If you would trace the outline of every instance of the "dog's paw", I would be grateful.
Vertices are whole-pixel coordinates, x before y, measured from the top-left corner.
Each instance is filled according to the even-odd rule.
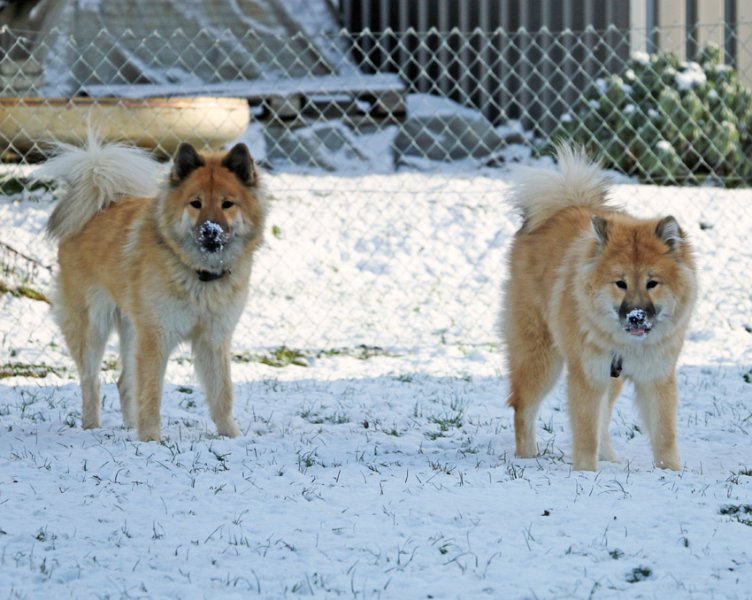
[[[515,453],[516,458],[536,458],[539,454],[537,445],[534,439],[533,440],[527,439],[529,440],[522,441],[518,440],[516,444]]]
[[[226,436],[232,438],[237,437],[241,435],[241,431],[237,425],[234,421],[230,421],[226,423],[217,423],[217,431],[219,435]]]
[[[581,456],[579,457],[575,457],[573,461],[573,469],[576,471],[598,471],[598,460],[593,456]]]
[[[677,471],[681,470],[681,465],[680,460],[676,457],[668,457],[664,458],[656,459],[655,464],[657,468],[670,470]]]
[[[602,447],[599,451],[599,460],[608,462],[619,463],[620,459],[614,450],[610,447]]]
[[[98,416],[91,418],[84,418],[82,424],[83,429],[87,430],[90,429],[95,429],[100,427],[100,420]]]
[[[123,423],[124,427],[129,428],[137,428],[137,420],[136,413],[135,409],[128,404],[122,402],[121,407],[121,411]]]
[[[123,414],[123,426],[128,429],[132,429],[136,428],[137,423],[136,422],[135,416]]]
[[[149,428],[138,428],[138,440],[145,442],[159,442],[161,438],[160,432],[159,428],[147,427]]]

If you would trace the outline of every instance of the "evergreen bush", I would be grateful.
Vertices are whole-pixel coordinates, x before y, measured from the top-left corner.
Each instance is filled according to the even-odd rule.
[[[638,177],[640,181],[661,184],[686,183],[712,183],[731,187],[752,183],[752,91],[740,84],[736,71],[722,64],[722,54],[719,46],[709,45],[702,49],[695,62],[682,63],[673,53],[634,54],[621,75],[613,74],[597,81],[586,90],[572,112],[564,114],[551,142],[566,141],[583,146],[593,155],[601,158],[604,165]]]

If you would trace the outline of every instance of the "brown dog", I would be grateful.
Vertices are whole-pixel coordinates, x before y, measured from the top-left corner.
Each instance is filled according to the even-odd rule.
[[[100,427],[99,369],[110,330],[117,326],[120,339],[122,371],[118,384],[124,424],[137,427],[139,440],[160,440],[160,405],[163,379],[169,354],[180,341],[190,340],[198,375],[219,434],[236,437],[240,432],[232,415],[233,391],[230,373],[230,342],[233,331],[246,303],[253,256],[262,238],[266,207],[255,166],[246,146],[240,143],[225,154],[199,155],[192,146],[182,143],[176,154],[168,180],[158,187],[161,169],[144,151],[118,144],[102,145],[91,134],[87,148],[66,147],[42,168],[39,177],[65,178],[70,186],[54,210],[48,224],[48,234],[59,241],[59,273],[54,313],[79,371],[82,391],[84,428]]]
[[[607,434],[611,411],[625,378],[635,384],[637,403],[652,444],[656,466],[677,470],[681,467],[676,442],[677,395],[675,369],[697,294],[695,267],[687,237],[672,216],[642,221],[606,205],[607,185],[597,165],[590,163],[583,153],[561,146],[558,152],[561,174],[537,169],[525,174],[513,201],[525,219],[514,240],[510,255],[511,276],[506,285],[501,326],[507,353],[510,383],[509,403],[515,411],[516,454],[521,457],[536,457],[535,422],[541,401],[556,381],[565,362],[568,370],[568,398],[573,437],[573,464],[577,470],[596,470],[598,459],[617,460]]]

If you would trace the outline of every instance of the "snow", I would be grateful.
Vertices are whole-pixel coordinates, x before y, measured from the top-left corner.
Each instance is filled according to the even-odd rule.
[[[219,224],[211,221],[205,221],[201,226],[199,230],[198,242],[202,252],[222,252],[226,241],[227,235]]]
[[[417,93],[406,95],[406,113],[412,117],[431,117],[439,115],[457,116],[461,115],[474,120],[479,118],[479,112],[475,109],[466,107],[450,99],[433,94]]]
[[[742,376],[752,368],[750,269],[750,191],[616,184],[613,200],[638,215],[673,214],[690,236],[697,255],[702,294],[679,367],[679,442],[684,468],[678,473],[656,470],[627,385],[609,429],[622,463],[602,463],[598,474],[571,471],[571,436],[562,379],[544,403],[536,428],[542,456],[535,460],[515,459],[511,410],[504,405],[508,390],[496,328],[506,251],[519,222],[506,202],[513,170],[477,169],[469,173],[323,174],[279,173],[265,176],[272,202],[265,245],[257,256],[247,309],[233,338],[235,415],[245,435],[233,440],[217,437],[191,367],[189,350],[181,347],[168,366],[163,403],[163,444],[143,443],[121,425],[113,365],[117,340],[108,345],[103,374],[103,428],[84,432],[80,427],[80,396],[72,365],[46,304],[7,294],[0,296],[1,364],[49,366],[47,377],[14,376],[0,379],[0,581],[7,597],[160,597],[553,598],[747,598],[752,585],[752,548],[743,508],[752,503],[751,411],[752,387]],[[54,248],[41,236],[52,205],[47,194],[34,192],[0,200],[0,238],[44,264],[54,264]],[[257,359],[283,347],[302,351],[299,364],[276,368]],[[50,273],[42,268],[28,284],[49,293]]]
[[[631,54],[631,59],[636,63],[642,66],[647,66],[650,62],[650,56],[648,53],[641,51],[636,51]]]
[[[707,82],[707,78],[701,66],[695,62],[688,62],[683,65],[683,70],[675,74],[674,77],[678,89],[682,91],[687,91],[703,85]]]

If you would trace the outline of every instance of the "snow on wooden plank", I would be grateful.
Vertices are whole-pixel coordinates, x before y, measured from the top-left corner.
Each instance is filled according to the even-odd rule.
[[[298,95],[310,96],[339,94],[360,95],[393,93],[402,94],[407,88],[397,74],[376,74],[372,75],[345,76],[335,75],[257,80],[232,81],[211,83],[193,82],[161,84],[109,84],[87,85],[81,91],[92,97],[119,97],[133,99],[164,96],[195,96],[238,97],[256,100],[274,97],[286,97]]]

